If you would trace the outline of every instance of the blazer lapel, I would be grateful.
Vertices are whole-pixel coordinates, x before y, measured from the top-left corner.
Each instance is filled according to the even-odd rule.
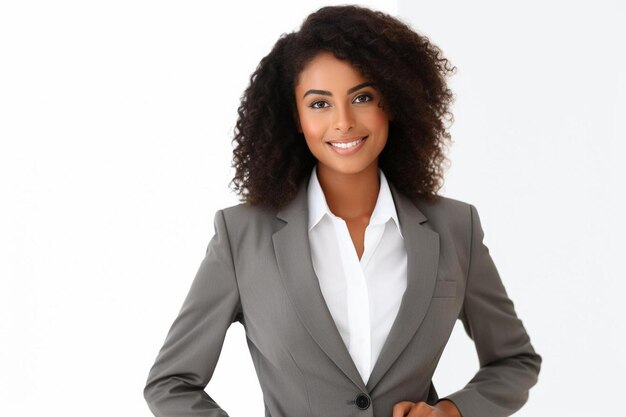
[[[439,235],[420,224],[427,221],[423,213],[406,197],[399,192],[391,182],[389,184],[397,211],[408,256],[407,273],[407,288],[402,298],[400,308],[366,386],[344,343],[323,297],[312,263],[308,233],[307,177],[301,184],[297,195],[288,205],[277,213],[276,217],[286,222],[284,226],[274,233],[272,237],[277,263],[281,277],[299,318],[311,336],[332,361],[341,369],[344,374],[364,392],[370,392],[395,361],[417,331],[426,314],[434,290],[439,256]]]
[[[320,347],[343,372],[351,380],[364,392],[365,385],[343,341],[321,292],[318,279],[314,271],[311,257],[308,230],[307,180],[301,184],[298,194],[289,205],[277,213],[277,217],[288,222],[272,235],[276,258],[281,277],[299,318],[312,337]]]
[[[426,217],[409,198],[402,194],[390,181],[389,186],[393,197],[402,232],[407,253],[407,287],[401,301],[401,305],[367,383],[368,393],[372,390],[392,365],[416,333],[425,317],[434,291],[439,261],[439,234],[421,223],[428,222]]]

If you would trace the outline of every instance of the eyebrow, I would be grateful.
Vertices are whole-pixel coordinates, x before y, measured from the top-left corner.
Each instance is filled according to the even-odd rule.
[[[332,96],[331,92],[326,90],[322,90],[310,89],[304,94],[302,98],[304,99],[307,95],[312,94],[318,94],[323,95]],[[347,94],[351,93],[367,86],[373,86],[373,82],[369,81],[357,85],[348,89]]]

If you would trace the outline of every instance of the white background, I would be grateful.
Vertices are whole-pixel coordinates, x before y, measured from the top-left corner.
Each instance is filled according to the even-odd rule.
[[[1,2],[0,11],[0,416],[151,416],[142,391],[151,366],[192,282],[213,232],[214,211],[239,202],[227,185],[234,174],[231,142],[237,107],[250,75],[281,34],[296,30],[308,14],[331,2],[179,2],[127,1]],[[480,213],[486,243],[543,364],[539,380],[518,416],[623,416],[622,395],[626,366],[623,349],[624,242],[624,119],[626,107],[625,8],[618,2],[526,1],[522,2],[372,1],[365,4],[399,17],[437,44],[458,69],[449,82],[456,96],[450,166],[442,194],[474,204]],[[263,416],[263,398],[246,343],[243,325],[229,328],[216,371],[206,391],[232,416]],[[474,346],[458,321],[433,380],[441,397],[461,388],[479,368]]]

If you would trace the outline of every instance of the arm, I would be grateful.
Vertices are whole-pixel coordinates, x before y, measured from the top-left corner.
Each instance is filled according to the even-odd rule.
[[[472,231],[469,266],[464,304],[459,317],[462,321],[467,335],[474,340],[479,359],[480,369],[464,388],[438,401],[449,400],[455,404],[463,417],[502,417],[509,416],[521,408],[527,402],[529,389],[536,384],[542,360],[541,356],[535,352],[521,320],[516,315],[513,302],[509,298],[487,248],[483,242],[484,235],[476,208],[470,204]]]
[[[241,306],[227,231],[222,209],[215,213],[214,223],[215,233],[208,245],[206,253],[180,311],[173,323],[150,371],[143,393],[151,411],[158,417],[190,416],[217,417],[229,416],[204,390],[211,378],[221,350],[226,332],[232,322],[241,320]]]

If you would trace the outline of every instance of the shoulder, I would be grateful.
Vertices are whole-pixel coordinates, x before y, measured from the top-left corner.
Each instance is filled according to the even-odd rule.
[[[245,235],[249,236],[265,232],[273,232],[275,224],[279,223],[276,218],[276,211],[262,207],[254,206],[244,203],[241,203],[224,207],[217,211],[216,216],[222,216],[230,236],[237,239]]]
[[[439,196],[437,200],[433,202],[429,202],[422,200],[418,200],[415,204],[429,219],[448,218],[452,218],[462,216],[469,214],[472,204],[466,201],[444,196]]]
[[[470,202],[448,197],[441,196],[435,202],[428,202],[420,200],[415,202],[416,207],[423,213],[427,220],[423,225],[437,232],[442,240],[453,244],[460,253],[466,253],[470,247],[474,228],[477,221],[477,215],[475,206]]]
[[[405,193],[393,183],[389,182],[390,189],[397,209],[401,211],[411,210],[411,207],[416,207],[420,214],[414,219],[419,219],[420,223],[428,222],[427,226],[435,230],[452,225],[458,225],[457,229],[464,229],[464,226],[471,222],[471,209],[472,205],[469,202],[454,198],[445,196],[439,194],[435,198],[429,199],[423,196],[410,195]]]
[[[434,202],[428,202],[421,200],[414,202],[418,209],[425,215],[429,222],[437,225],[442,224],[451,225],[455,225],[464,229],[471,225],[472,219],[472,211],[476,208],[469,202],[449,197],[441,196]]]
[[[225,219],[228,223],[246,221],[260,221],[274,218],[276,215],[276,211],[258,206],[254,206],[244,203],[241,203],[224,207],[219,210],[223,213]]]

